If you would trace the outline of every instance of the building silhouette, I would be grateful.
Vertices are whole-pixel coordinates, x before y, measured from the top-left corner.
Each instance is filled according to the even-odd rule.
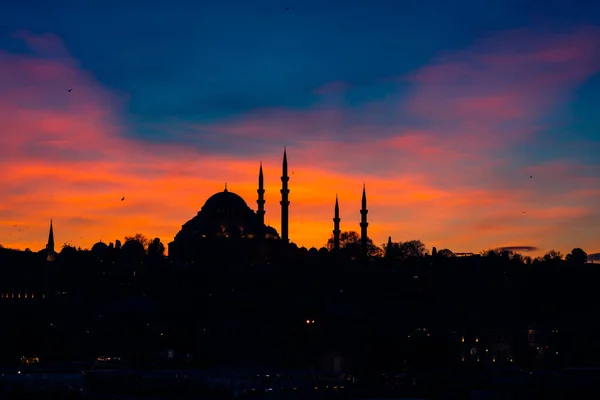
[[[360,212],[361,216],[361,220],[360,224],[361,230],[361,246],[362,252],[365,256],[367,253],[368,238],[367,229],[368,225],[367,218],[367,214],[368,212],[367,207],[366,190],[365,185],[363,185],[362,202],[362,207]]]
[[[335,250],[339,250],[340,248],[340,236],[341,232],[340,227],[339,206],[338,201],[338,197],[336,194],[336,199],[334,211],[334,217],[333,219],[334,223],[333,238],[334,236],[333,245],[333,249]]]
[[[54,261],[56,257],[55,247],[54,243],[53,224],[51,219],[50,224],[48,242],[46,246],[47,260],[48,261]]]
[[[288,172],[288,168],[286,150],[284,147],[283,163],[282,170],[282,175],[281,179],[282,183],[282,187],[281,192],[282,198],[280,202],[281,206],[281,238],[285,244],[289,242],[288,230],[289,214],[289,206],[290,202],[288,198],[289,193],[288,184],[289,179]]]
[[[280,234],[271,226],[265,225],[265,203],[264,175],[261,161],[259,168],[258,176],[257,201],[257,211],[253,211],[241,196],[229,191],[226,184],[224,190],[213,195],[207,200],[197,215],[184,224],[173,240],[168,246],[170,258],[191,260],[203,258],[209,253],[214,254],[219,245],[227,242],[227,246],[222,251],[235,251],[247,253],[257,250],[259,255],[266,256],[275,249],[290,243],[289,232],[289,182],[287,152],[284,147],[282,164],[280,209],[281,221]],[[361,216],[361,252],[366,255],[368,250],[366,189],[363,184]],[[333,218],[334,226],[334,249],[339,249],[341,237],[339,207],[337,194]]]

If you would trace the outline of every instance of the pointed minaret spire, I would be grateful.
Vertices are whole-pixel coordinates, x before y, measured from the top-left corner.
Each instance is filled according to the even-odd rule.
[[[46,246],[47,254],[47,259],[48,261],[52,261],[54,260],[56,255],[54,245],[53,224],[51,218],[49,233],[48,242]]]
[[[258,206],[257,214],[260,220],[260,223],[264,225],[264,217],[265,213],[264,206],[265,202],[264,197],[265,190],[264,189],[264,182],[262,164],[262,160],[260,163],[258,183],[258,188],[257,192],[258,194],[258,198],[257,202]]]
[[[334,219],[333,217],[334,227],[333,233],[334,237],[333,240],[334,250],[339,250],[340,246],[340,223],[339,210],[338,197],[336,193],[336,199],[334,211]]]
[[[227,182],[225,182],[224,191],[224,192],[228,192],[227,186]]]
[[[288,174],[288,168],[287,161],[286,148],[284,147],[283,163],[282,168],[282,175],[281,179],[282,183],[282,190],[281,188],[282,200],[280,201],[281,207],[281,238],[285,243],[289,243],[288,230],[289,206],[290,203],[288,197],[289,193],[288,184],[289,179]]]
[[[363,183],[362,203],[362,207],[360,212],[361,214],[361,221],[360,225],[361,229],[361,245],[363,254],[366,255],[367,253],[367,238],[368,240],[367,230],[368,224],[367,219],[367,215],[368,211],[367,208],[366,191],[366,187]]]
[[[53,227],[53,223],[51,218],[49,233],[48,241],[47,245],[47,249],[50,250],[54,251],[54,242]]]

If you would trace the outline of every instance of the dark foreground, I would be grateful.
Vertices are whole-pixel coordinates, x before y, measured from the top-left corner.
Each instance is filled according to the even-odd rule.
[[[600,398],[600,369],[571,368],[560,371],[525,371],[518,369],[473,369],[463,368],[394,372],[373,376],[354,376],[337,373],[285,370],[273,371],[241,369],[185,370],[164,369],[160,370],[150,370],[119,368],[102,370],[94,369],[81,370],[76,366],[57,368],[4,369],[0,377],[0,398],[5,399],[185,399],[278,399],[287,400],[311,398],[354,399],[394,398],[401,399],[532,399],[536,398],[593,399]]]

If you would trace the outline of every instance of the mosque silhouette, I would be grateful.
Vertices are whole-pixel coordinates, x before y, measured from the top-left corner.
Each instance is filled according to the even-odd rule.
[[[290,204],[288,182],[289,182],[287,154],[284,147],[281,182],[281,218],[280,235],[274,227],[265,225],[264,177],[261,163],[259,169],[257,195],[257,211],[252,210],[242,197],[228,190],[226,185],[223,191],[215,194],[208,198],[198,214],[184,224],[172,242],[168,244],[169,257],[175,259],[197,259],[221,246],[231,251],[243,249],[249,251],[253,248],[264,253],[287,247],[290,243],[288,232],[289,224],[289,208]],[[366,191],[363,185],[361,217],[361,246],[364,254],[367,250],[367,216]],[[339,249],[340,245],[340,221],[338,200],[336,195],[333,223],[334,250]]]

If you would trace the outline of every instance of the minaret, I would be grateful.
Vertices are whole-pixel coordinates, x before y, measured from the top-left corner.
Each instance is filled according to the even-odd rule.
[[[53,261],[55,257],[54,241],[53,228],[52,220],[51,220],[49,232],[48,242],[46,246],[47,254],[47,260],[49,261]]]
[[[339,250],[340,246],[340,232],[341,234],[340,227],[339,206],[338,201],[338,197],[336,194],[336,200],[335,205],[333,223],[334,221],[334,231],[333,229],[334,240],[333,245],[334,243],[334,250]]]
[[[281,179],[282,183],[282,190],[281,188],[282,200],[280,201],[281,207],[281,238],[285,243],[289,243],[288,230],[288,219],[289,215],[288,212],[290,203],[288,199],[289,190],[288,187],[288,180],[289,182],[287,162],[286,150],[284,146],[283,164],[282,169],[282,175]]]
[[[258,191],[257,189],[258,197],[257,203],[258,205],[258,209],[257,214],[259,217],[260,223],[264,225],[264,217],[265,213],[264,206],[265,202],[264,197],[265,190],[264,189],[264,183],[262,165],[262,161],[260,164],[258,183]]]
[[[360,225],[361,229],[361,245],[363,254],[366,255],[367,253],[367,226],[368,228],[367,215],[368,212],[367,207],[366,192],[365,185],[363,185],[362,202],[362,207],[360,211],[361,215],[361,221]]]

